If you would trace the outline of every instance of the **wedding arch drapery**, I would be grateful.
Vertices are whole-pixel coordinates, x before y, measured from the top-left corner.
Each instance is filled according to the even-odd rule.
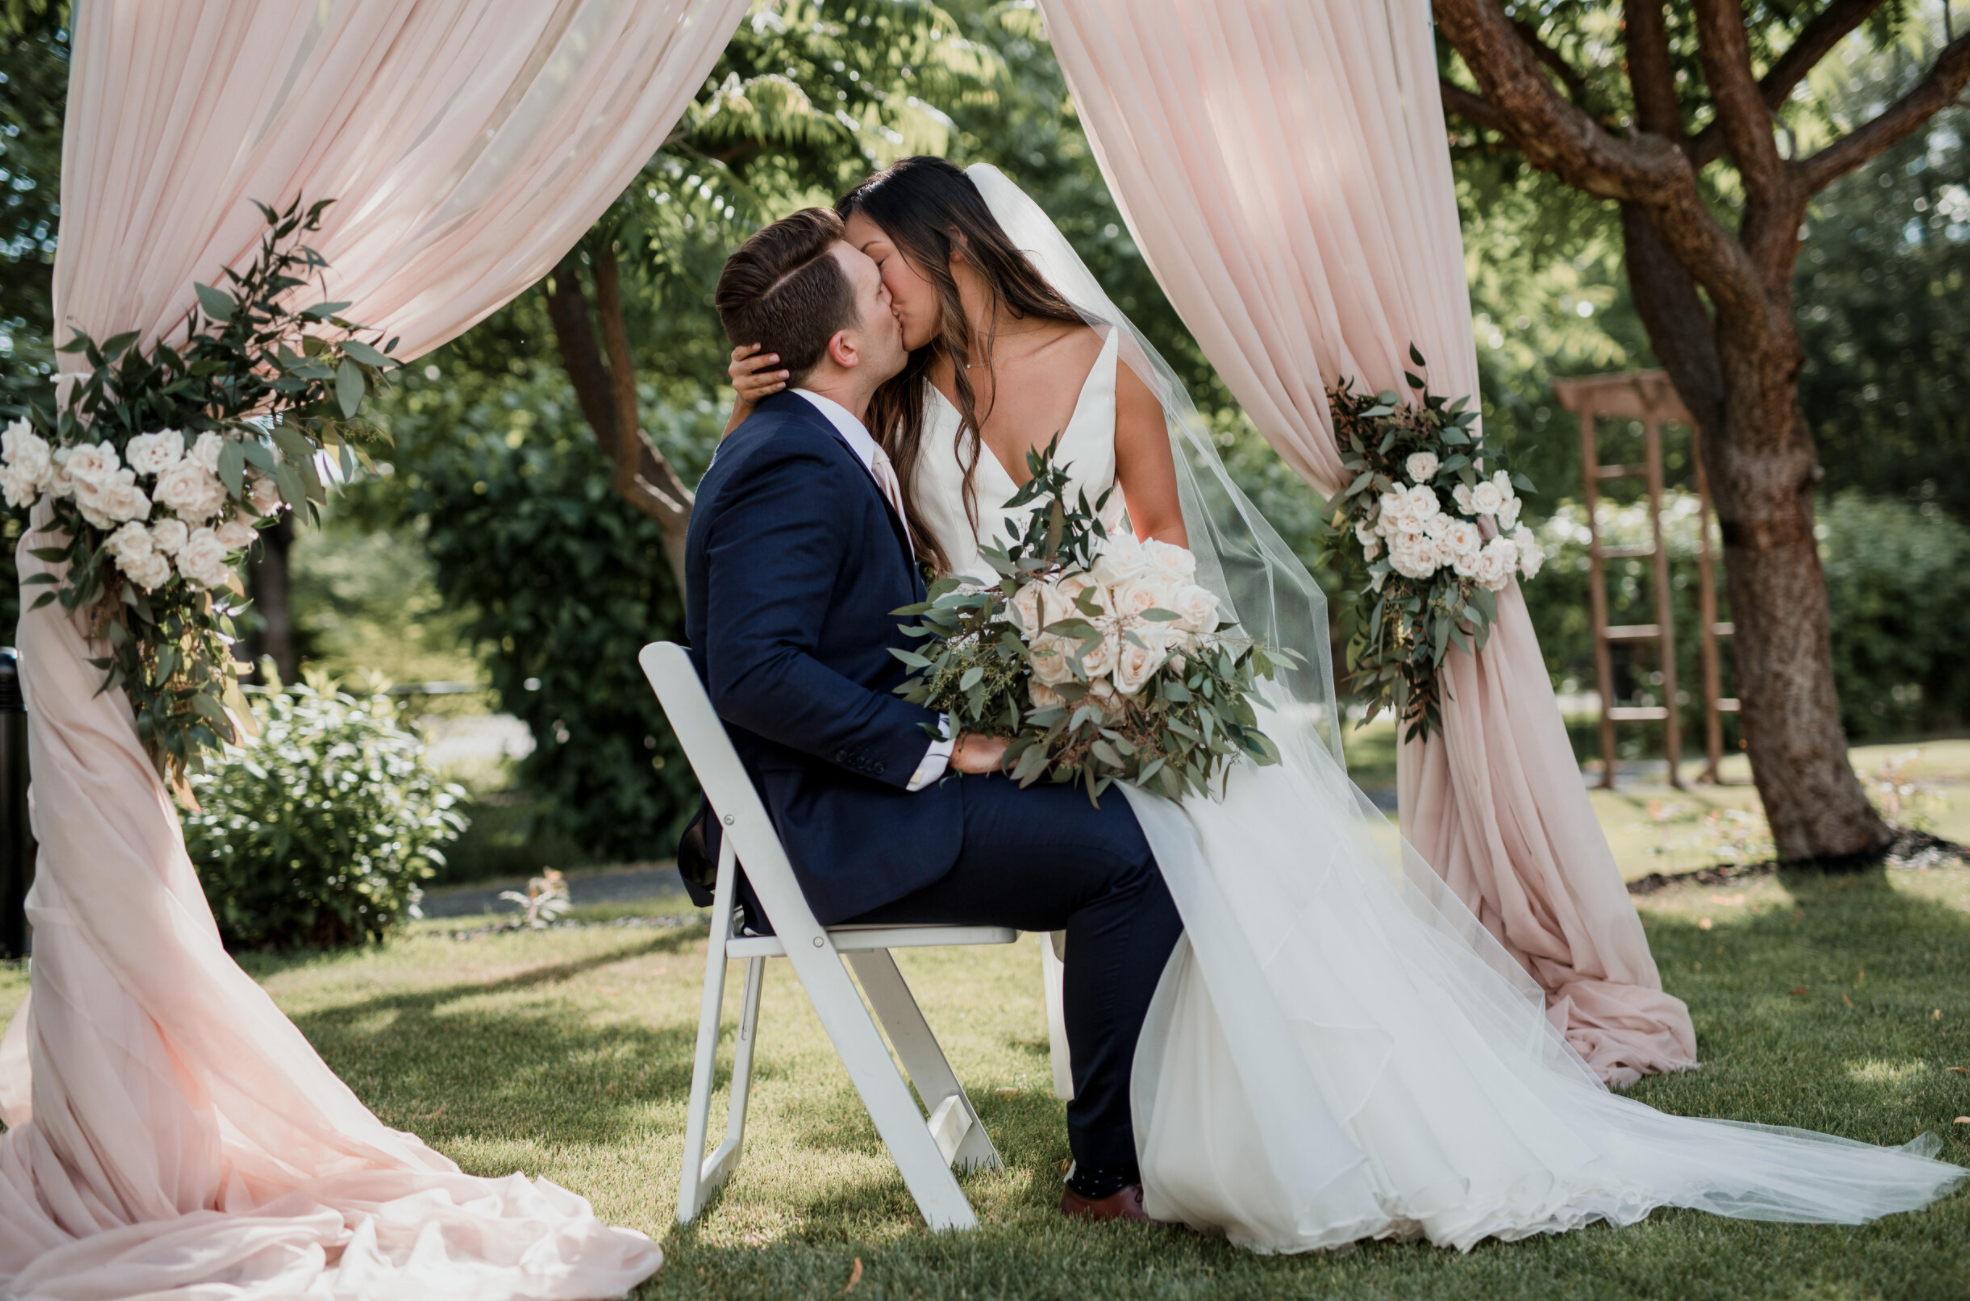
[[[1412,342],[1425,354],[1434,392],[1476,395],[1479,378],[1427,0],[1162,0],[1040,0],[1049,35],[1106,179],[1137,243],[1191,333],[1268,442],[1314,487],[1330,497],[1344,482],[1324,388],[1349,376],[1373,390],[1406,391],[1402,376]],[[1453,652],[1446,670],[1442,735],[1399,751],[1403,834],[1547,992],[1549,1014],[1584,1058],[1611,1083],[1695,1064],[1694,1031],[1685,1005],[1664,992],[1636,913],[1586,795],[1517,585],[1500,594],[1500,618],[1483,652]]]
[[[33,989],[0,1045],[0,1291],[8,1297],[590,1297],[621,1294],[658,1267],[662,1256],[645,1236],[604,1226],[581,1199],[544,1181],[479,1179],[369,1113],[223,949],[167,797],[144,751],[123,693],[104,693],[79,629],[52,606],[23,615],[17,636],[29,709],[39,876],[28,904],[36,945]],[[170,334],[194,299],[192,285],[249,256],[265,227],[251,201],[335,198],[316,246],[330,260],[329,298],[352,300],[349,315],[401,337],[397,355],[409,359],[453,337],[545,274],[654,153],[697,91],[747,5],[740,0],[76,0],[54,303],[57,323],[102,337],[134,328],[148,343]],[[17,557],[23,580],[47,568],[27,551]]]

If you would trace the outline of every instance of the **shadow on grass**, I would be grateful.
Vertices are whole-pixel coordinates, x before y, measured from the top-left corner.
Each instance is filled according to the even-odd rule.
[[[606,1145],[643,1132],[647,1108],[688,1096],[696,1023],[656,1026],[630,1017],[602,1019],[558,999],[555,989],[586,973],[635,959],[681,952],[702,935],[687,931],[661,935],[581,959],[537,966],[497,979],[389,992],[295,1015],[293,1020],[328,1063],[388,1123],[413,1130],[436,1147],[455,1139],[523,1139],[558,1144]]]

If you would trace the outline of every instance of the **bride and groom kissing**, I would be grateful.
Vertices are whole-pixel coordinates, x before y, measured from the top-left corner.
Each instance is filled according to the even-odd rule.
[[[1285,762],[1235,765],[1215,798],[1172,801],[1122,786],[1095,803],[1073,786],[1019,786],[998,772],[1003,740],[949,733],[946,721],[894,695],[908,641],[891,612],[925,599],[924,570],[991,579],[978,548],[1003,536],[1025,451],[1049,440],[1089,501],[1119,487],[1109,526],[1200,550],[1199,574],[1222,574],[1223,521],[1197,519],[1203,440],[1176,441],[1192,410],[1150,347],[1106,298],[1045,214],[997,170],[914,157],[868,179],[831,211],[810,208],[761,230],[730,258],[716,292],[742,402],[699,489],[686,548],[687,630],[693,661],[773,819],[808,901],[821,923],[983,923],[1066,935],[1062,1011],[1072,1074],[1067,1215],[1179,1221],[1264,1251],[1305,1251],[1372,1237],[1419,1237],[1458,1248],[1595,1222],[1632,1223],[1664,1204],[1753,1218],[1852,1223],[1928,1204],[1967,1173],[1933,1159],[1933,1138],[1887,1149],[1802,1131],[1669,1116],[1607,1090],[1545,1019],[1537,990],[1453,898],[1389,861],[1369,835],[1345,772],[1322,744],[1303,743],[1289,699],[1265,718]],[[1224,590],[1223,609],[1257,622],[1247,593]]]

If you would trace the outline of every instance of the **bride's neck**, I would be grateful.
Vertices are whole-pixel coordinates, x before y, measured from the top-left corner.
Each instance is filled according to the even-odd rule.
[[[969,363],[975,366],[988,361],[993,339],[1001,340],[1032,328],[1037,322],[1015,316],[1005,305],[1003,299],[993,294],[984,277],[967,265],[960,264],[954,268],[960,299],[969,328],[974,354]]]

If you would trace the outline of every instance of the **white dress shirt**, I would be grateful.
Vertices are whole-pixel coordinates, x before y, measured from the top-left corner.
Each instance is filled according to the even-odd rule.
[[[820,394],[796,387],[793,392],[805,399],[824,415],[875,479],[877,458],[883,455],[879,446],[863,424],[837,402]],[[939,716],[944,737],[931,742],[924,757],[913,774],[907,789],[913,792],[928,786],[945,775],[956,741],[951,737],[949,717]],[[893,505],[901,518],[902,508],[900,501],[892,501]],[[904,523],[907,538],[907,519]]]

